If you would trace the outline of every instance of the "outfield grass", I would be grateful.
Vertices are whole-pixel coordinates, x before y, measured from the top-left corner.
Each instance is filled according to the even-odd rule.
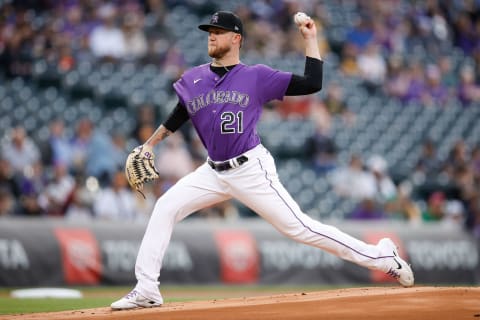
[[[24,299],[4,298],[0,298],[0,314],[15,314],[39,312],[47,312],[69,310],[93,308],[107,306],[111,303],[111,299],[107,298],[93,298],[71,299],[55,299],[51,298],[43,299]]]
[[[75,287],[83,293],[83,298],[77,299],[42,298],[34,299],[19,299],[10,297],[10,292],[15,289],[0,289],[0,315],[13,314],[18,314],[85,309],[103,307],[108,307],[111,303],[131,290],[131,287]],[[162,293],[166,302],[172,302],[215,299],[232,298],[237,297],[308,291],[316,291],[328,289],[332,289],[332,287],[306,286],[243,286],[227,286],[223,285],[213,286],[168,286],[162,286]]]

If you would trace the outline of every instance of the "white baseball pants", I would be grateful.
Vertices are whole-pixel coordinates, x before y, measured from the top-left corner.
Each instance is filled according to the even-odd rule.
[[[382,269],[384,265],[383,260],[393,255],[384,255],[376,245],[370,245],[344,233],[332,226],[323,224],[311,218],[302,211],[279,180],[273,158],[266,148],[260,145],[245,153],[249,160],[240,167],[221,172],[215,171],[206,163],[180,180],[158,199],[143,238],[136,261],[135,272],[138,282],[136,288],[142,294],[152,299],[163,301],[158,288],[161,265],[175,224],[194,212],[206,207],[233,197],[240,201],[270,223],[280,232],[293,240],[325,250],[339,257],[370,269]]]

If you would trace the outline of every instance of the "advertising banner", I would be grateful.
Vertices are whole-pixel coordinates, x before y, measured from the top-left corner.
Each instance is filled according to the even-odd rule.
[[[343,260],[322,250],[299,243],[283,236],[263,220],[251,219],[230,223],[197,219],[188,219],[177,225],[164,259],[161,274],[161,283],[174,284],[252,284],[271,284],[314,285],[387,284],[395,281],[381,272],[371,271]],[[40,286],[112,284],[119,285],[133,285],[135,281],[135,261],[145,228],[145,224],[113,223],[109,222],[71,223],[60,220],[38,219],[2,219],[0,226],[0,286]],[[417,284],[480,284],[480,242],[465,231],[438,224],[415,226],[398,223],[351,223],[343,222],[334,225],[349,234],[369,243],[377,243],[382,237],[389,237],[399,245],[399,252],[412,264]]]

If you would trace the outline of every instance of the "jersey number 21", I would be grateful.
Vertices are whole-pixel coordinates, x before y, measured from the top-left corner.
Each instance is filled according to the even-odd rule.
[[[235,114],[235,113],[228,111],[227,112],[223,112],[221,115],[221,134],[243,133],[243,111],[240,111]]]

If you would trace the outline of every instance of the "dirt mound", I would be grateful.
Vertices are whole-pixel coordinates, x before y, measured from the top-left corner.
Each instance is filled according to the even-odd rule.
[[[1,319],[24,320],[38,320],[43,319],[58,320],[62,319],[77,320],[129,319],[136,320],[150,319],[173,320],[219,319],[223,320],[256,319],[266,320],[299,319],[353,319],[357,320],[368,319],[387,319],[391,320],[420,319],[450,320],[467,319],[480,319],[480,288],[464,287],[451,287],[377,288],[364,288],[344,289],[315,292],[311,292],[218,300],[168,303],[159,308],[122,311],[112,311],[108,308],[91,309],[61,312],[9,316]]]

